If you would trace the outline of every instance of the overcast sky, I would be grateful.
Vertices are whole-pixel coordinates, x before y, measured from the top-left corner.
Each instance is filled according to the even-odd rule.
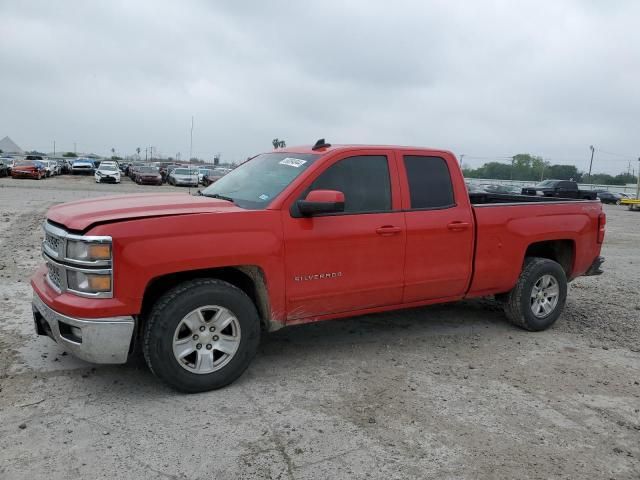
[[[631,159],[636,169],[640,152],[640,7],[639,1],[414,1],[213,1],[0,1],[0,138],[7,134],[23,148],[52,151],[54,139],[59,150],[91,151],[106,155],[113,146],[121,156],[150,145],[163,154],[188,156],[191,114],[195,117],[193,154],[206,159],[221,151],[223,160],[234,161],[271,148],[273,137],[285,139],[288,145],[308,144],[323,136],[332,143],[386,143],[448,148],[473,165],[523,152],[540,155],[555,163],[572,163],[587,169],[591,143],[597,147],[594,171],[625,172]]]

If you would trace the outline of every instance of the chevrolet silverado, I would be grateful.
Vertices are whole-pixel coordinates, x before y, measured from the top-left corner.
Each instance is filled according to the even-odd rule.
[[[83,200],[51,207],[44,224],[43,263],[32,278],[34,319],[37,333],[50,336],[73,355],[94,363],[124,363],[133,352],[141,350],[152,372],[175,389],[190,393],[223,387],[242,375],[257,351],[261,333],[297,324],[492,295],[502,303],[508,320],[531,332],[546,329],[558,319],[565,305],[568,282],[582,275],[599,275],[606,218],[599,201],[488,193],[468,193],[456,156],[445,150],[388,146],[332,146],[320,139],[314,146],[286,148],[254,157],[194,196],[183,193],[136,194]]]

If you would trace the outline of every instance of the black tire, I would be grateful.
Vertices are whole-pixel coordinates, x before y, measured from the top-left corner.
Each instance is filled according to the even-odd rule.
[[[565,307],[567,292],[567,282],[566,275],[561,265],[554,261],[545,258],[531,257],[525,259],[524,267],[515,286],[506,296],[504,307],[507,318],[514,324],[529,331],[540,331],[549,328],[559,317]],[[531,303],[532,293],[535,285],[544,275],[549,275],[554,278],[558,285],[559,292],[557,302],[549,314],[541,318],[535,315],[532,309]]]
[[[256,353],[260,339],[260,320],[254,303],[242,290],[226,282],[215,279],[197,279],[182,283],[166,293],[156,301],[144,327],[143,344],[143,351],[146,362],[152,372],[165,383],[179,391],[187,393],[196,393],[221,388],[236,380],[246,369]],[[194,373],[182,367],[173,354],[173,335],[181,321],[189,312],[206,305],[217,305],[228,309],[236,316],[240,327],[240,342],[237,350],[229,362],[221,368],[210,373],[202,374]]]

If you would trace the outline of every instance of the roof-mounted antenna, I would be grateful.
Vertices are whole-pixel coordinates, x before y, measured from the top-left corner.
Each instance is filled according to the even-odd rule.
[[[331,147],[331,144],[327,143],[326,143],[324,138],[320,139],[319,139],[312,148],[312,150],[316,150],[324,148]]]

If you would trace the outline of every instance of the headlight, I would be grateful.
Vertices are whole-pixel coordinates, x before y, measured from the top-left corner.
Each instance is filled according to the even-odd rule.
[[[111,292],[111,274],[98,274],[69,270],[67,273],[67,284],[69,289],[85,293],[94,293]]]
[[[89,262],[111,260],[111,245],[108,243],[90,243],[82,241],[67,240],[67,251],[66,255],[68,259]]]

